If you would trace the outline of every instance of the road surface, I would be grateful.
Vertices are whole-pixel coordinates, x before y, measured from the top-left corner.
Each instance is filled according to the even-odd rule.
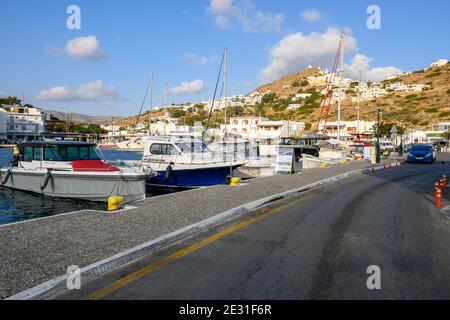
[[[433,184],[443,173],[450,177],[450,162],[444,164],[439,161],[433,165],[412,165],[375,174],[358,176],[272,204],[268,207],[165,249],[157,254],[140,260],[90,283],[82,284],[82,289],[55,298],[63,299],[304,299],[450,299],[450,221],[433,203]],[[369,290],[367,267],[375,265],[380,268],[381,290]],[[441,155],[439,160],[450,160],[450,156]]]

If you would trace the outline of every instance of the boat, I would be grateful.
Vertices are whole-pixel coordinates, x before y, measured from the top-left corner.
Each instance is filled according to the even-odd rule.
[[[97,146],[99,149],[106,150],[117,150],[118,148],[119,147],[115,144],[111,144],[112,143],[108,144],[100,144]]]
[[[116,144],[117,149],[123,150],[138,151],[143,151],[146,140],[146,137],[140,136],[138,137],[134,137],[129,140],[127,140],[117,143]]]
[[[146,182],[151,172],[142,170],[119,168],[105,162],[97,152],[94,144],[85,142],[65,141],[38,141],[18,144],[14,151],[11,167],[0,169],[0,182],[3,187],[42,194],[47,196],[80,199],[101,202],[106,202],[110,196],[123,196],[127,202],[145,198],[146,192]]]
[[[224,159],[222,155],[212,152],[205,143],[197,139],[182,139],[174,137],[148,137],[145,143],[144,152],[142,160],[142,167],[146,169],[154,172],[154,174],[150,179],[150,185],[154,185],[177,188],[192,188],[219,185],[224,183],[228,177],[232,175],[233,170],[242,165],[242,161],[231,159]]]
[[[321,142],[319,154],[316,156],[305,154],[302,155],[303,161],[303,169],[308,169],[317,168],[321,167],[325,165],[327,166],[334,165],[344,162],[348,160],[348,156],[349,151],[346,146],[344,142],[334,139],[329,139]]]

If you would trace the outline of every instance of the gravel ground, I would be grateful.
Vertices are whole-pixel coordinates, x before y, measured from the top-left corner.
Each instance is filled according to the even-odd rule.
[[[335,166],[325,169],[312,169],[296,175],[280,175],[272,177],[254,179],[244,185],[237,187],[221,186],[196,190],[147,199],[135,209],[114,213],[106,213],[90,211],[84,211],[0,227],[0,260],[2,264],[0,270],[0,298],[5,298],[66,273],[68,266],[75,265],[83,267],[184,227],[203,220],[240,205],[350,171],[368,167],[368,163],[364,161]]]

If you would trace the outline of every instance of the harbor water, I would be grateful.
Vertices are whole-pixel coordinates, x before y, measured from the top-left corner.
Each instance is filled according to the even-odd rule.
[[[49,197],[37,194],[31,193],[0,187],[0,225],[23,221],[31,219],[46,217],[63,213],[86,209],[97,210],[106,210],[106,204],[73,199],[65,199]],[[130,151],[108,150],[101,150],[106,160],[140,160],[142,157],[142,153]],[[13,153],[11,149],[0,149],[0,166],[4,167],[8,167]]]

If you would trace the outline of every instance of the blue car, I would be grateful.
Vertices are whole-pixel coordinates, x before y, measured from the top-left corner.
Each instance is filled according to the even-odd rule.
[[[434,149],[432,145],[426,144],[418,144],[411,146],[408,152],[406,162],[409,163],[430,163],[430,164],[434,163],[435,159]]]

